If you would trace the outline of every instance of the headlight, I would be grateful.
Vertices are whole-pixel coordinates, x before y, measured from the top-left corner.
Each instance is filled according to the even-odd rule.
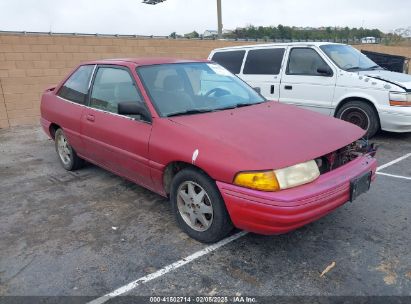
[[[392,106],[411,106],[411,93],[394,92],[390,92],[389,94],[390,104]]]
[[[241,172],[237,174],[234,180],[234,184],[240,186],[262,191],[278,191],[284,189],[290,188],[305,184],[315,180],[320,174],[319,169],[315,161],[312,160],[307,162],[281,169],[258,172]]]
[[[279,169],[274,171],[278,181],[281,189],[285,189],[294,187],[308,183],[318,178],[320,172],[316,162],[313,160],[282,169]]]

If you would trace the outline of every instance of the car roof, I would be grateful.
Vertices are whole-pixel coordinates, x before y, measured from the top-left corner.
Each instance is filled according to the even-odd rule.
[[[278,43],[258,44],[245,45],[239,46],[235,46],[220,48],[215,49],[212,51],[221,51],[237,49],[250,49],[254,48],[256,49],[261,48],[265,48],[281,46],[315,46],[319,47],[319,46],[331,44],[338,45],[344,45],[344,44],[328,42],[284,42],[282,43]]]
[[[118,58],[106,59],[83,62],[82,65],[89,64],[119,64],[130,63],[134,64],[138,66],[152,65],[161,64],[188,63],[199,62],[209,62],[208,60],[198,59],[200,60],[180,59],[176,58],[160,57],[141,57],[139,58]]]

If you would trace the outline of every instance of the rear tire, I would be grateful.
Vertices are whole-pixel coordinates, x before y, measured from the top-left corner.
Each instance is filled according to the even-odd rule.
[[[364,137],[369,138],[373,137],[379,130],[380,128],[379,118],[377,113],[373,107],[369,104],[365,102],[361,101],[350,101],[343,105],[337,112],[336,117],[348,122],[350,122],[360,127],[366,131]]]
[[[65,135],[63,130],[60,128],[56,130],[54,138],[55,140],[55,145],[56,151],[59,157],[60,162],[65,169],[69,171],[73,171],[81,168],[84,164],[84,160],[79,157],[75,151],[71,146],[68,141]]]
[[[170,198],[174,215],[178,224],[184,232],[194,239],[204,243],[214,243],[224,238],[232,231],[233,227],[231,220],[222,197],[214,181],[209,177],[200,171],[193,168],[187,168],[178,172],[172,180]]]

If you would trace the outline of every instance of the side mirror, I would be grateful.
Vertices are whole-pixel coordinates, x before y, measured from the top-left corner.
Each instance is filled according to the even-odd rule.
[[[331,68],[327,67],[320,67],[318,68],[317,69],[317,73],[318,73],[325,76],[332,76],[333,74],[333,70],[332,72]]]
[[[255,91],[260,94],[261,94],[261,88],[259,87],[253,87],[254,91]]]
[[[138,102],[120,102],[118,105],[118,114],[123,115],[140,115],[144,121],[151,121],[151,116],[149,112],[143,104]]]

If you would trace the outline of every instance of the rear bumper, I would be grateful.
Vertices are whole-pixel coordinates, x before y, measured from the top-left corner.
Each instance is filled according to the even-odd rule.
[[[52,135],[50,133],[50,128],[51,122],[50,122],[47,120],[41,117],[40,119],[40,123],[45,133],[51,138],[52,138]]]
[[[303,226],[324,216],[345,203],[350,199],[350,180],[364,173],[372,171],[372,179],[374,181],[377,163],[374,158],[368,156],[364,156],[356,159],[345,165],[326,174],[321,175],[317,180],[309,184],[298,187],[277,192],[264,192],[252,190],[221,182],[216,183],[222,195],[233,223],[236,227],[244,230],[261,234],[279,234],[288,232]]]
[[[411,107],[391,107],[396,109],[389,111],[382,111],[378,114],[380,115],[381,129],[386,131],[397,132],[411,132]]]

